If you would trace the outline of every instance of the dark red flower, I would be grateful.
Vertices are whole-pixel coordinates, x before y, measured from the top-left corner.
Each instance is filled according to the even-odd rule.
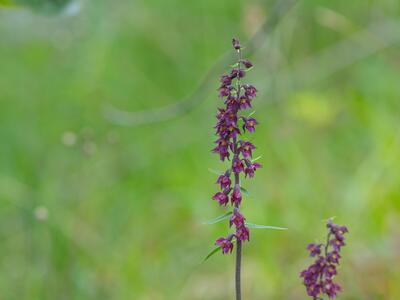
[[[340,261],[341,256],[338,251],[333,251],[329,253],[328,252],[327,260],[328,262],[336,264],[339,264],[339,259]]]
[[[344,236],[343,235],[348,232],[348,230],[346,226],[342,226],[334,224],[332,224],[334,223],[330,220],[327,225],[327,226],[330,230],[330,232],[334,235],[337,240],[341,240],[341,242],[344,238]]]
[[[230,219],[230,226],[232,226],[234,224],[237,228],[243,226],[244,226],[245,219],[243,215],[241,214],[237,208],[235,208],[233,213]]]
[[[242,160],[241,160],[236,157],[236,159],[235,157],[232,163],[232,169],[234,173],[239,173],[243,171],[244,170],[244,166]]]
[[[230,154],[228,150],[227,146],[218,145],[218,146],[213,149],[212,151],[219,154],[220,155],[220,159],[223,161],[226,159],[224,158],[229,158]]]
[[[233,244],[229,239],[222,237],[218,239],[217,239],[215,244],[221,247],[223,254],[226,254],[232,252],[233,248]]]
[[[336,266],[332,264],[327,265],[324,269],[324,272],[325,276],[330,278],[337,274]]]
[[[256,148],[252,143],[247,141],[242,141],[241,139],[240,144],[239,151],[241,152],[243,157],[245,158],[252,157],[252,151]]]
[[[319,284],[317,283],[311,283],[311,284],[307,286],[307,294],[312,297],[315,297],[319,295],[321,288]]]
[[[219,89],[219,96],[222,97],[226,97],[230,95],[230,90],[231,90],[230,88],[225,86],[221,86]]]
[[[322,244],[318,244],[312,243],[307,246],[307,250],[310,252],[310,256],[314,257],[315,256],[320,254],[321,252],[321,248]]]
[[[217,183],[220,184],[221,188],[221,189],[225,189],[230,188],[231,182],[230,177],[226,174],[219,176],[217,180]]]
[[[241,46],[239,40],[235,38],[232,39],[232,44],[234,48],[234,49],[239,50],[241,49]]]
[[[257,125],[258,124],[256,120],[257,119],[251,118],[247,119],[245,119],[245,122],[243,128],[244,126],[244,129],[252,133],[255,131],[255,125]]]
[[[330,298],[334,298],[338,295],[337,294],[341,289],[341,287],[330,279],[328,279],[323,282],[322,289],[323,293],[324,293]]]
[[[261,165],[258,163],[249,163],[245,169],[244,168],[245,177],[249,176],[250,178],[254,177],[254,175],[255,171],[259,168],[261,168]]]
[[[245,95],[249,97],[250,99],[254,99],[252,98],[256,97],[257,90],[254,86],[247,84],[243,86],[245,90]]]
[[[236,232],[236,236],[239,240],[244,241],[246,240],[249,241],[249,229],[247,227],[243,226],[241,227],[239,227]]]
[[[234,186],[236,187],[234,188],[231,196],[231,203],[234,205],[240,205],[242,198],[241,192],[239,187],[238,186]]]
[[[251,100],[248,96],[244,95],[240,97],[239,102],[240,108],[243,109],[251,108]]]
[[[220,83],[221,81],[221,87],[225,87],[231,85],[232,79],[231,80],[230,76],[226,75],[222,75],[224,76],[221,76]]]
[[[223,205],[226,206],[226,205],[229,201],[228,195],[223,192],[217,192],[213,197],[214,200],[218,201],[221,206]]]
[[[228,124],[234,124],[236,127],[237,119],[237,112],[236,114],[235,109],[229,108],[226,109],[224,116],[224,121]],[[235,101],[234,97],[233,99],[232,97],[232,101]],[[227,99],[226,103],[228,101]]]
[[[254,65],[248,60],[242,60],[241,63],[248,69],[252,67]]]
[[[231,74],[230,72],[230,77],[231,79],[238,78],[243,78],[245,75],[245,71],[241,69],[232,69]]]
[[[333,250],[340,251],[341,247],[343,247],[345,244],[343,240],[340,240],[335,238],[330,241],[330,245],[335,249]]]
[[[232,138],[235,138],[240,132],[240,131],[237,126],[235,122],[231,122],[230,125],[229,123],[226,129],[228,133],[228,136]]]

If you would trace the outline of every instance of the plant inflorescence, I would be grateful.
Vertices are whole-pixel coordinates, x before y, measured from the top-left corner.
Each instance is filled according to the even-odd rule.
[[[307,294],[315,300],[323,299],[322,296],[325,295],[331,298],[335,298],[337,294],[341,289],[340,285],[333,280],[337,273],[337,267],[341,258],[340,252],[343,246],[345,246],[345,240],[344,236],[348,231],[347,227],[334,224],[330,219],[327,223],[328,232],[325,244],[310,243],[307,248],[311,257],[315,257],[315,261],[307,268],[300,273],[300,277],[303,278],[303,282],[307,290]]]

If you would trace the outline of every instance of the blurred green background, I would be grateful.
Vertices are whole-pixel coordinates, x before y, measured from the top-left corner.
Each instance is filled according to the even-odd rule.
[[[215,91],[222,68],[208,75],[212,83],[194,109],[159,123],[152,109],[173,104],[192,94],[222,54],[231,52],[231,37],[238,36],[245,45],[265,21],[273,17],[274,1],[202,0],[72,1],[17,1],[16,5],[3,0],[0,17],[0,299],[133,299],[144,300],[179,299],[233,299],[234,256],[217,255],[202,263],[217,237],[227,234],[227,221],[212,226],[201,223],[226,212],[210,198],[217,189],[216,176],[208,169],[223,170],[223,165],[212,152],[215,111],[220,102]],[[260,94],[254,103],[260,126],[253,137],[264,168],[257,172],[255,179],[244,183],[251,195],[245,199],[245,213],[249,222],[288,227],[288,232],[252,230],[251,242],[245,244],[243,263],[243,299],[308,299],[297,275],[310,262],[305,249],[307,243],[322,240],[325,234],[324,219],[336,216],[336,223],[348,225],[350,231],[338,280],[345,288],[339,299],[400,299],[400,113],[400,2],[396,0],[366,1],[330,0],[298,1],[252,56],[255,69],[246,79],[258,87]],[[115,109],[131,112],[143,111],[139,115],[115,113]],[[123,117],[134,118],[128,127],[124,125]],[[149,122],[134,123],[137,116]]]

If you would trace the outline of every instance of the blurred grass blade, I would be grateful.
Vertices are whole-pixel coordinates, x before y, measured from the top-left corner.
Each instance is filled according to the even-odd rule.
[[[246,226],[250,227],[249,228],[261,229],[265,229],[282,230],[286,230],[289,228],[277,227],[275,226],[261,225],[251,223],[247,223],[246,221]]]
[[[205,224],[209,225],[217,223],[223,220],[228,218],[232,213],[233,212],[229,212],[227,213],[226,213],[216,218],[209,221],[202,223]]]
[[[204,258],[203,262],[207,260],[221,249],[221,247],[219,246],[215,248]]]
[[[261,156],[259,156],[251,160],[251,162],[254,162],[260,159],[261,158],[263,157]]]
[[[68,14],[75,13],[77,8],[79,6],[78,1],[70,0],[0,0],[0,6],[4,5],[9,6],[17,6],[26,7],[37,13],[48,15],[59,14],[65,12]]]

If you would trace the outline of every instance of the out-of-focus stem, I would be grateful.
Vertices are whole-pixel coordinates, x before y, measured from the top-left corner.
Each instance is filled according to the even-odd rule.
[[[237,239],[236,256],[236,276],[235,280],[236,286],[236,300],[241,300],[241,257],[242,245],[242,241],[238,240]]]
[[[242,245],[242,241],[237,238],[236,237],[237,242],[236,247],[236,258],[235,279],[236,300],[241,300],[241,263]],[[234,173],[235,182],[234,180],[235,187],[239,187],[240,189],[240,182],[239,173]],[[237,150],[237,140],[238,139],[234,138],[234,152],[236,156]],[[238,209],[239,205],[237,202],[235,205],[236,209],[237,207]]]

